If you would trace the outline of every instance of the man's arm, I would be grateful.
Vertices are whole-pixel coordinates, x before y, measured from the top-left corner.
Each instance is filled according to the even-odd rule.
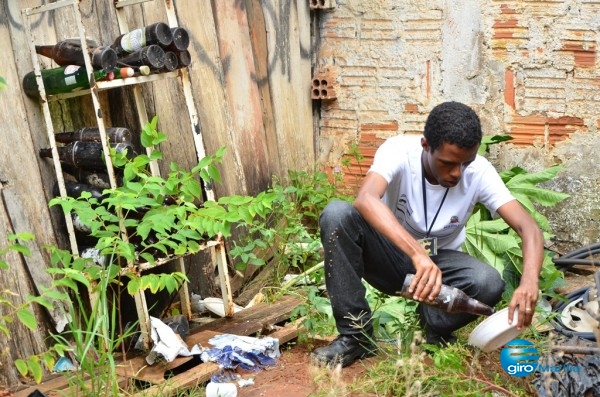
[[[392,212],[381,200],[388,184],[382,176],[375,172],[369,172],[363,181],[353,205],[369,224],[387,238],[411,259],[416,271],[415,276],[409,288],[410,292],[414,292],[415,299],[422,300],[426,298],[433,299],[437,296],[441,289],[442,281],[442,275],[440,270],[433,262],[423,247],[404,228],[397,220]]]
[[[539,292],[539,279],[543,258],[543,235],[536,222],[525,210],[516,199],[501,206],[497,212],[513,230],[515,230],[522,240],[523,270],[519,286],[515,291],[510,302],[508,316],[510,322],[512,322],[515,307],[519,309],[519,316],[517,325],[518,329],[530,325],[535,311]]]

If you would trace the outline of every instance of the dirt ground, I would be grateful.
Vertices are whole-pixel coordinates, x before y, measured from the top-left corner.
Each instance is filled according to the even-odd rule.
[[[307,397],[313,395],[319,391],[320,395],[327,395],[328,389],[332,392],[339,390],[344,386],[352,383],[367,371],[366,367],[376,361],[377,356],[356,362],[352,365],[343,369],[335,383],[335,390],[329,381],[318,382],[314,380],[319,378],[319,371],[324,374],[324,370],[310,364],[310,353],[312,349],[308,349],[306,344],[298,344],[291,342],[281,348],[281,355],[275,366],[256,372],[237,371],[245,379],[250,377],[254,378],[254,385],[238,388],[238,397]],[[328,341],[315,341],[315,347],[325,346]],[[369,397],[369,394],[354,394],[355,397]],[[338,394],[330,394],[334,396]]]
[[[317,339],[313,341],[314,346],[309,348],[303,343],[290,342],[281,347],[281,355],[275,366],[256,372],[236,371],[245,379],[254,378],[254,385],[238,388],[238,397],[297,397],[350,395],[354,397],[373,397],[377,395],[364,393],[342,394],[337,392],[367,373],[368,368],[378,361],[378,356],[358,361],[352,365],[343,369],[337,378],[337,375],[326,374],[323,369],[319,369],[310,363],[310,353],[314,348],[326,345],[329,341]],[[593,284],[593,277],[589,274],[567,274],[566,278],[568,286],[563,293]],[[481,367],[500,376],[507,376],[500,365],[498,357],[481,354],[479,358]],[[514,382],[523,382],[522,386],[533,391],[530,386],[526,386],[522,378]],[[426,357],[430,362],[425,364],[433,364],[430,359]],[[537,394],[532,392],[532,396]]]

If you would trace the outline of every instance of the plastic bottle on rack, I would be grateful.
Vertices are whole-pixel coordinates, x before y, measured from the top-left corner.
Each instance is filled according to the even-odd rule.
[[[165,52],[159,45],[150,45],[119,59],[117,63],[121,66],[125,66],[138,67],[144,65],[148,66],[156,70],[161,69],[165,63]]]
[[[102,144],[95,142],[88,142],[74,141],[62,147],[57,147],[59,157],[58,161],[77,167],[104,171],[106,168]],[[117,153],[121,153],[127,150],[127,158],[134,158],[136,154],[132,145],[125,143],[119,143],[109,145],[115,149]],[[39,154],[41,157],[52,158],[52,150],[49,148],[39,149]]]
[[[85,127],[73,132],[64,132],[55,134],[55,138],[56,142],[65,143],[70,143],[75,141],[90,142],[101,142],[100,131],[99,127]],[[131,144],[132,134],[127,128],[121,127],[107,127],[105,130],[108,141],[112,143],[127,143]]]
[[[479,315],[489,316],[495,312],[495,309],[477,300],[470,297],[457,288],[443,284],[440,292],[436,298],[432,300],[425,300],[419,303],[421,303],[436,307],[449,313],[464,312]],[[399,295],[409,299],[413,299],[413,293],[409,293],[408,289],[415,274],[408,274],[406,277],[401,291],[398,291]]]
[[[162,22],[158,22],[141,28],[135,29],[127,33],[121,35],[117,37],[111,46],[116,52],[118,57],[122,57],[124,55],[134,53],[149,45],[156,44],[165,47],[171,44],[173,39],[171,31],[168,25]]]
[[[83,51],[81,45],[68,41],[61,41],[53,45],[35,45],[36,53],[54,60],[58,65],[63,66],[74,65],[85,66]],[[94,69],[103,69],[107,71],[111,70],[116,66],[117,58],[116,52],[111,48],[107,46],[89,47],[88,52],[90,56],[92,65]]]
[[[76,65],[68,65],[68,66],[49,69],[41,70],[41,74],[46,95],[55,95],[77,91],[83,89],[90,88],[90,82],[87,73],[86,68]],[[26,94],[33,98],[40,99],[40,95],[36,79],[35,72],[32,71],[26,74],[23,79],[23,88]],[[111,72],[102,69],[93,71],[94,81],[107,80],[111,80],[115,75]]]

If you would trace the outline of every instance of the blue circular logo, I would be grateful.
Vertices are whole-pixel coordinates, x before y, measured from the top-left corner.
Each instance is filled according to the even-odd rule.
[[[510,375],[518,377],[523,377],[530,374],[535,371],[538,365],[539,355],[538,351],[534,346],[532,342],[522,339],[515,339],[506,344],[500,354],[500,361],[503,368]]]

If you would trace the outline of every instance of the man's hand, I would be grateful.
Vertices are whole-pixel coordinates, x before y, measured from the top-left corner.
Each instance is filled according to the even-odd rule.
[[[518,308],[518,312],[517,329],[521,330],[531,324],[537,303],[539,292],[537,280],[534,282],[528,282],[523,279],[519,286],[515,291],[511,300],[508,313],[509,324],[512,324],[514,320],[513,316],[516,308]]]
[[[415,275],[409,287],[409,293],[413,293],[413,299],[419,301],[435,299],[441,290],[442,282],[442,274],[440,269],[435,264],[427,254],[417,254],[411,258],[416,271]]]

